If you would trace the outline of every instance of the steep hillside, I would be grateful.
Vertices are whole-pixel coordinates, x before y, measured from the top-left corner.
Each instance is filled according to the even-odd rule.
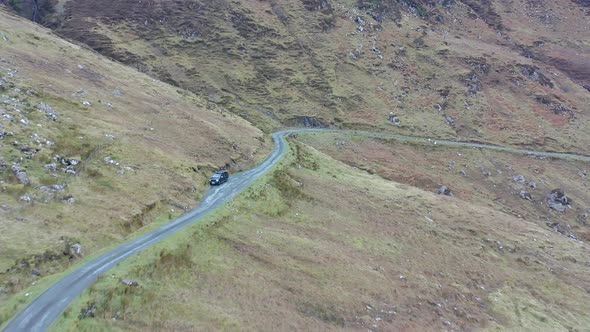
[[[437,192],[443,186],[450,190],[449,194],[456,198],[474,205],[490,206],[497,210],[554,231],[572,239],[590,241],[590,165],[586,162],[511,154],[475,149],[460,149],[433,145],[408,144],[380,139],[369,139],[344,135],[327,135],[307,134],[299,135],[299,139],[336,159],[340,160],[351,166],[393,181],[431,192]],[[563,194],[565,204],[552,200],[552,193],[559,193]]]
[[[89,289],[54,326],[54,331],[94,331],[98,330],[143,331],[217,331],[472,331],[478,329],[493,331],[568,331],[585,330],[590,323],[590,265],[587,245],[497,209],[497,203],[479,205],[460,198],[443,196],[386,180],[335,161],[304,144],[293,142],[293,153],[278,169],[224,208],[221,213],[206,220],[206,225],[197,226],[123,263]]]
[[[76,0],[60,2],[64,13],[46,17],[45,23],[63,36],[80,41],[104,54],[172,84],[185,88],[207,99],[210,104],[220,105],[266,129],[285,125],[369,128],[413,134],[527,146],[563,151],[590,152],[589,104],[590,98],[590,34],[587,1],[517,0],[513,1],[431,0],[301,0],[187,1]]]
[[[108,245],[114,244],[156,219],[163,222],[195,206],[208,187],[206,179],[218,167],[229,166],[234,170],[251,167],[270,152],[270,143],[261,132],[242,119],[216,106],[208,104],[192,94],[156,80],[82,47],[66,42],[44,29],[19,17],[0,11],[0,244],[0,305],[12,294],[38,279],[59,271],[79,257],[91,254]]]

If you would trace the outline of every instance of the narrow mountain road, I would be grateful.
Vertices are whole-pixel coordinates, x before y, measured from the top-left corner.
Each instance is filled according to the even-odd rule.
[[[564,153],[559,153],[525,150],[490,145],[449,141],[388,134],[375,133],[360,131],[346,131],[326,129],[297,129],[278,132],[273,134],[274,144],[274,149],[269,157],[260,165],[250,170],[232,176],[228,182],[221,186],[212,188],[206,194],[199,207],[185,214],[171,223],[127,243],[85,264],[56,283],[31,303],[8,324],[4,331],[46,331],[50,326],[75,298],[96,281],[97,278],[127,258],[155,244],[189,226],[197,222],[207,215],[231,200],[279,162],[284,155],[287,148],[285,138],[288,134],[305,133],[338,133],[398,140],[396,141],[469,148],[476,148],[547,157],[585,161],[590,162],[590,156]]]

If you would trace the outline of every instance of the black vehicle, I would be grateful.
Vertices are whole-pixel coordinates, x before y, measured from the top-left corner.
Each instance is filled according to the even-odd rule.
[[[222,170],[217,172],[210,178],[209,183],[212,185],[219,185],[227,181],[229,177],[229,175],[228,171],[224,170]]]

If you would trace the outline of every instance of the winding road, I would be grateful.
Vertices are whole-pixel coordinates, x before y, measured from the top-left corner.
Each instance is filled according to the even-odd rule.
[[[199,206],[170,223],[150,233],[135,239],[87,263],[63,278],[57,282],[31,303],[8,324],[4,331],[10,332],[17,331],[45,331],[69,305],[78,296],[87,288],[95,282],[98,277],[129,257],[155,244],[189,226],[199,221],[204,217],[234,198],[238,194],[247,188],[260,177],[267,172],[282,159],[287,148],[285,137],[290,134],[303,133],[336,133],[397,140],[396,141],[467,148],[475,148],[546,157],[575,160],[590,162],[590,156],[565,153],[558,153],[518,149],[484,144],[459,142],[361,131],[348,131],[325,129],[296,129],[281,131],[273,134],[274,144],[274,149],[268,158],[258,166],[250,170],[232,176],[228,182],[222,186],[210,188]]]

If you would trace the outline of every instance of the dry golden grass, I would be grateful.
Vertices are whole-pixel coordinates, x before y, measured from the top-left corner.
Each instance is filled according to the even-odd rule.
[[[590,240],[590,228],[587,215],[590,211],[590,179],[587,175],[590,171],[590,165],[583,162],[526,156],[475,149],[459,149],[432,145],[402,144],[394,140],[389,141],[342,135],[325,135],[307,134],[299,136],[302,140],[334,158],[370,173],[378,174],[386,179],[434,192],[444,185],[450,187],[457,198],[473,204],[487,206],[538,224],[542,227],[554,228],[556,222],[573,232],[578,239],[586,241]],[[553,189],[562,189],[572,202],[570,209],[563,213],[552,210],[547,206],[545,198]],[[532,200],[522,199],[519,194],[524,190],[531,195]],[[524,176],[524,183],[517,182],[519,176]]]
[[[250,168],[266,156],[272,146],[263,133],[244,120],[218,107],[211,109],[195,95],[155,80],[87,49],[60,39],[47,30],[23,19],[0,11],[0,39],[1,75],[15,86],[0,92],[22,100],[22,111],[31,121],[29,127],[3,119],[1,124],[16,135],[0,140],[0,159],[8,165],[8,170],[0,175],[0,244],[0,288],[0,305],[13,293],[22,289],[39,278],[30,274],[35,267],[44,276],[60,271],[70,263],[61,252],[66,242],[81,242],[86,255],[119,241],[161,216],[173,217],[195,206],[208,187],[206,179],[214,169],[233,163],[232,171]],[[86,161],[76,177],[57,172],[54,176],[43,168],[55,154]],[[34,158],[20,160],[23,155],[14,146],[31,142],[33,133],[56,142],[54,147],[44,146]],[[33,181],[28,187],[17,182],[10,169],[11,165],[19,160]],[[68,183],[67,190],[46,201],[37,186]],[[58,111],[57,122],[49,121],[35,109],[41,101]],[[28,192],[34,199],[33,204],[27,204],[18,198]],[[70,195],[76,199],[76,204],[65,204],[62,199]],[[115,159],[121,166],[104,163],[105,156]],[[125,166],[131,167],[122,175],[118,172]],[[46,252],[57,255],[51,258],[41,256]],[[8,76],[8,70],[17,72],[13,78]],[[1,105],[13,113],[10,105]],[[83,105],[87,100],[92,106]]]
[[[506,145],[519,145],[553,150],[589,153],[588,91],[581,85],[587,84],[589,52],[586,8],[574,1],[488,1],[481,3],[472,0],[454,1],[451,8],[444,8],[441,1],[428,6],[429,19],[412,14],[400,1],[387,2],[387,6],[400,7],[399,21],[387,16],[381,25],[367,14],[368,9],[358,9],[359,1],[345,0],[330,1],[333,10],[316,11],[305,9],[315,2],[286,0],[267,2],[247,0],[229,5],[224,1],[193,4],[157,0],[144,7],[130,0],[107,5],[95,0],[70,1],[63,24],[56,28],[57,33],[83,42],[100,51],[205,97],[213,104],[224,105],[233,112],[249,119],[260,128],[270,129],[285,125],[293,125],[293,116],[311,116],[333,126],[398,132],[413,135],[481,141]],[[546,96],[573,112],[557,112],[535,101],[535,96]],[[473,96],[469,95],[466,80],[475,69],[480,90]],[[391,126],[386,116],[392,111],[400,116],[401,126]],[[477,7],[488,7],[500,18],[477,15]],[[522,65],[536,66],[537,74],[527,75],[522,72]],[[470,63],[473,58],[487,65],[485,72]],[[539,84],[539,74],[546,76],[553,86]],[[355,20],[360,15],[366,23],[361,33]],[[454,128],[446,123],[446,116],[451,116],[455,123]],[[185,32],[194,32],[193,37],[182,37]],[[505,29],[497,31],[497,19]],[[326,28],[326,19],[333,23]],[[145,18],[175,18],[158,20]]]
[[[531,329],[552,330],[583,329],[589,324],[588,267],[587,262],[588,246],[555,233],[548,229],[487,206],[470,203],[458,198],[444,197],[403,184],[388,181],[342,164],[300,143],[294,142],[295,151],[281,166],[201,225],[174,237],[130,259],[99,280],[64,315],[52,329],[62,331],[121,330],[129,331],[189,330],[241,330],[264,331],[291,330],[416,330]],[[78,320],[78,312],[92,303],[97,306],[96,317]],[[141,285],[135,288],[121,284],[123,277],[135,280]]]

